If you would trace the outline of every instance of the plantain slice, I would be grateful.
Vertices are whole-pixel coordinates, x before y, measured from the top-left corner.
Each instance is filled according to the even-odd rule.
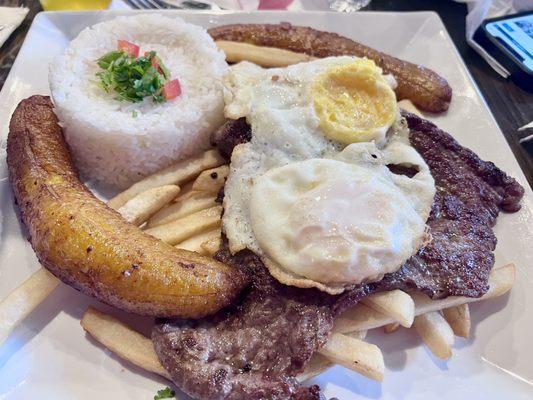
[[[391,56],[334,33],[321,31],[308,27],[291,25],[289,22],[279,24],[237,24],[220,26],[209,29],[208,32],[215,41],[221,40],[247,43],[262,46],[273,47],[300,53],[319,58],[334,56],[349,55],[371,59],[388,74],[392,74],[397,82],[396,93],[398,100],[408,99],[422,110],[439,113],[447,110],[452,96],[452,90],[447,81],[432,70]]]
[[[247,283],[245,275],[230,266],[185,250],[180,250],[144,233],[98,199],[80,182],[49,97],[33,96],[19,103],[11,119],[7,148],[7,161],[10,179],[23,222],[28,229],[30,242],[41,264],[64,282],[86,294],[128,312],[159,317],[200,318],[214,313],[231,302]]]

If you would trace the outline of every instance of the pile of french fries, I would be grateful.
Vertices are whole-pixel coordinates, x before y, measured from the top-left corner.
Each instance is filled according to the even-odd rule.
[[[369,296],[337,318],[331,337],[324,347],[319,349],[305,370],[298,378],[303,381],[321,373],[333,365],[338,364],[378,381],[383,379],[385,367],[382,353],[376,345],[365,342],[364,338],[368,330],[383,327],[386,332],[394,332],[398,327],[413,328],[436,357],[446,359],[451,357],[455,336],[468,338],[470,329],[470,317],[468,303],[500,296],[511,289],[515,278],[515,267],[511,264],[491,271],[489,292],[481,298],[450,297],[442,300],[432,300],[420,293],[407,293],[400,290],[379,293]],[[201,155],[178,163],[144,179],[110,200],[107,204],[118,211],[125,219],[141,228],[147,233],[179,248],[211,256],[219,249],[221,241],[221,205],[216,202],[216,198],[229,172],[229,167],[216,150],[209,150]],[[82,327],[99,342],[122,358],[146,370],[170,379],[169,375],[159,362],[151,341],[116,319],[89,307],[81,322]],[[0,303],[0,344],[19,323],[51,293],[60,282],[44,269],[40,269]]]

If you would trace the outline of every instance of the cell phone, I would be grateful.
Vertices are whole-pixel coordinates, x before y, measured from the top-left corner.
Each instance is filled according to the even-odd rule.
[[[480,45],[509,71],[513,80],[519,85],[529,90],[533,90],[533,12],[526,12],[507,16],[485,20],[475,33],[474,38]]]

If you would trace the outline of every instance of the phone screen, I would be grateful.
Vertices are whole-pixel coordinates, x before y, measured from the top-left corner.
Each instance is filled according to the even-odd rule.
[[[524,65],[531,71],[533,71],[533,14],[495,21],[486,24],[485,30],[503,45]]]

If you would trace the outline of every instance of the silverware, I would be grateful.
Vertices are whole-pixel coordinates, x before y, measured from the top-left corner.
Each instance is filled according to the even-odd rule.
[[[130,5],[132,7],[136,9],[162,9],[171,8],[170,6],[166,7],[161,4],[160,3],[153,0],[126,0],[126,3]]]
[[[195,0],[187,0],[182,2],[178,4],[174,4],[168,3],[164,1],[158,0],[126,0],[124,1],[133,8],[138,9],[185,9],[208,10],[221,10],[221,8],[215,4],[213,4]]]

